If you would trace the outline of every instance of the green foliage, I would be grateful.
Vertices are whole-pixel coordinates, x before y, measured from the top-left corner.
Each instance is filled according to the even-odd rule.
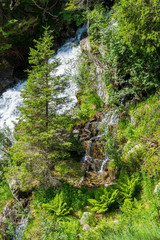
[[[114,160],[115,164],[116,162],[117,168],[120,164],[120,155],[119,153],[121,149],[121,146],[117,147],[119,142],[118,141],[115,133],[113,133],[115,132],[108,129],[104,129],[104,145],[106,156],[108,156],[108,158]]]
[[[123,214],[122,217],[122,221],[126,222],[127,224],[127,221],[129,225],[132,225],[133,221],[137,220],[138,223],[138,220],[137,219],[140,214],[142,210],[142,205],[143,204],[139,203],[135,198],[133,202],[131,199],[127,198],[124,200],[124,202],[121,208],[120,208]]]
[[[88,1],[84,0],[84,1],[79,0],[81,1],[77,0],[69,0],[69,1],[66,5],[66,10],[70,10],[69,11],[71,10],[84,9],[86,8],[86,5]]]
[[[92,91],[96,89],[96,86],[97,80],[95,76],[96,76],[96,69],[95,67],[89,59],[87,55],[88,54],[82,53],[79,59],[78,71],[78,75],[77,75],[75,80],[78,87],[82,89],[85,92],[83,93],[87,93],[89,90]]]
[[[143,96],[159,87],[159,58],[158,49],[154,47],[154,51],[152,53],[145,51],[140,51],[134,48],[133,50],[129,48],[127,44],[122,41],[122,37],[118,35],[120,31],[119,23],[112,22],[108,16],[105,9],[101,6],[97,6],[87,15],[90,19],[92,24],[89,29],[90,33],[90,44],[92,53],[95,53],[99,60],[105,68],[103,75],[103,77],[106,83],[109,95],[109,101],[110,105],[122,111],[126,102],[136,101],[142,99],[142,95]],[[129,36],[126,32],[123,36]]]
[[[83,53],[80,57],[79,61],[80,61],[78,68],[78,75],[75,80],[77,84],[80,89],[82,89],[77,92],[77,97],[79,105],[79,109],[77,111],[77,115],[78,119],[82,121],[86,121],[90,118],[93,117],[96,112],[97,111],[101,109],[104,103],[103,102],[96,92],[97,88],[96,69],[94,65],[92,64],[87,55]]]
[[[142,172],[143,179],[142,180],[142,188],[143,186],[142,191],[142,199],[144,203],[148,202],[149,199],[149,201],[152,200],[153,196],[153,190],[154,192],[153,186],[153,182],[149,175],[144,172]]]
[[[118,190],[119,188],[120,199],[125,200],[123,199],[127,199],[131,200],[135,195],[136,193],[137,195],[136,189],[137,191],[137,187],[139,187],[139,177],[134,176],[133,174],[131,178],[130,178],[126,175],[122,175],[118,181]]]
[[[15,234],[16,224],[15,222],[7,218],[4,220],[4,224],[6,224],[6,228],[4,234],[3,233],[3,229],[1,229],[0,228],[1,232],[6,239],[12,239],[13,238]]]
[[[88,191],[87,187],[77,188],[76,188],[69,184],[65,182],[62,182],[62,187],[61,185],[60,189],[54,188],[52,187],[46,188],[43,186],[38,187],[35,191],[34,194],[33,202],[32,202],[34,207],[38,206],[42,206],[43,203],[46,203],[44,204],[51,202],[58,192],[59,193],[61,190],[63,193],[64,202],[66,202],[68,206],[74,210],[75,212],[79,210],[83,210],[85,206],[86,206],[88,202],[88,198],[90,198],[94,196],[94,191]]]
[[[98,199],[90,199],[88,200],[91,205],[92,206],[91,211],[99,213],[104,213],[108,211],[108,210],[111,206],[116,200],[118,194],[118,190],[117,189],[111,192],[112,191],[108,191],[108,189],[104,188],[103,188],[103,193],[101,194],[100,195],[98,191],[96,194],[97,195],[96,198]]]
[[[67,204],[68,203],[64,202],[63,192],[62,191],[59,195],[58,192],[53,200],[52,200],[48,203],[42,205],[42,207],[46,209],[50,212],[55,214],[55,215],[59,217],[60,216],[64,216],[69,214],[72,209],[73,208],[69,208],[68,209]]]
[[[10,151],[11,159],[11,163],[8,168],[8,170],[6,173],[7,180],[8,178],[9,180],[12,175],[16,178],[20,179],[20,187],[22,191],[29,190],[38,185],[42,182],[44,182],[44,184],[47,184],[50,174],[49,167],[50,169],[50,162],[48,158],[47,159],[47,154],[43,151],[29,143],[24,142],[20,141],[15,142],[13,146]]]
[[[73,240],[78,239],[78,234],[80,230],[80,224],[78,219],[71,217],[66,217],[68,218],[64,218],[63,221],[59,221],[56,227],[54,238],[56,240],[62,239],[65,240]]]
[[[62,19],[63,21],[67,21],[69,25],[70,24],[72,23],[75,22],[77,27],[78,27],[85,23],[85,21],[84,17],[80,11],[63,11],[62,13],[61,11]]]
[[[96,111],[100,110],[103,104],[103,102],[100,98],[96,93],[97,92],[90,92],[86,94],[82,93],[79,92],[78,95],[80,96],[78,96],[80,103],[81,103],[80,108],[77,113],[77,117],[82,121],[85,121],[89,119],[95,115]]]
[[[71,207],[75,212],[79,210],[83,210],[86,205],[87,205],[88,201],[89,198],[93,197],[94,194],[93,191],[88,191],[87,187],[84,187],[86,186],[80,188],[76,188],[66,183],[64,183],[62,187],[62,190],[64,194],[65,200],[67,203],[67,205]]]
[[[61,176],[67,177],[69,175],[70,177],[74,177],[79,179],[81,177],[84,175],[83,171],[81,169],[81,164],[73,159],[69,159],[66,161],[62,161],[56,164],[55,169]]]
[[[8,184],[1,182],[0,185],[0,197],[1,195],[0,200],[0,212],[4,211],[3,210],[3,208],[8,201],[13,198],[12,194],[9,188]]]
[[[0,180],[2,177],[2,181],[4,178],[4,174],[6,170],[6,168],[10,163],[9,149],[12,145],[12,144],[15,140],[13,136],[13,134],[7,126],[4,127],[4,128],[0,130],[0,156],[1,154],[0,163]]]
[[[65,97],[60,97],[60,93],[63,93],[65,86],[66,82],[66,78],[61,78],[54,76],[54,74],[58,65],[58,61],[54,59],[51,63],[48,63],[49,58],[54,54],[54,50],[51,49],[53,45],[53,38],[50,31],[46,28],[44,33],[42,37],[40,37],[39,41],[35,41],[35,48],[30,50],[29,63],[33,66],[32,70],[28,70],[29,74],[28,81],[21,93],[21,95],[23,98],[23,105],[20,109],[20,114],[19,123],[17,128],[22,140],[23,135],[25,140],[26,141],[31,142],[37,145],[45,150],[50,151],[54,148],[54,152],[50,155],[54,158],[62,157],[66,156],[64,150],[70,146],[70,142],[64,141],[67,137],[67,129],[63,126],[67,124],[69,118],[66,116],[57,114],[57,110],[61,110],[62,106],[67,100]]]
[[[159,63],[159,58],[156,52],[152,55],[148,53],[137,53],[132,52],[122,43],[121,38],[117,38],[117,31],[115,26],[114,29],[108,29],[104,36],[104,39],[106,43],[105,47],[105,61],[107,61],[108,68],[105,72],[105,77],[109,92],[110,98],[110,103],[114,106],[120,106],[121,109],[123,109],[123,104],[127,101],[134,100],[134,101],[142,99],[142,94],[146,94],[146,92],[153,90],[159,86],[158,76],[159,68],[153,64]]]
[[[148,99],[141,103],[140,103],[135,107],[131,106],[128,113],[128,117],[122,118],[118,125],[118,131],[115,133],[119,147],[121,150],[121,163],[128,167],[128,171],[133,171],[131,172],[137,171],[141,169],[146,172],[153,176],[159,176],[159,157],[160,159],[159,144],[160,133],[159,124],[159,95],[158,91],[155,95],[151,95]],[[131,121],[128,120],[131,119]]]
[[[44,187],[43,185],[35,189],[33,196],[32,204],[35,209],[36,206],[40,207],[38,206],[42,206],[43,203],[47,203],[51,201],[52,199],[53,201],[53,199],[57,193],[58,190],[57,189],[53,187],[45,188],[45,185]]]
[[[160,35],[159,28],[160,20],[160,16],[159,1],[157,0],[146,1],[144,0],[140,1],[140,0],[136,1],[130,0],[121,0],[114,6],[113,11],[114,9],[113,17],[118,23],[120,29],[119,34],[122,38],[125,43],[126,43],[134,52],[135,48],[140,48],[145,51],[147,50],[149,52],[153,51],[158,47],[160,46]]]

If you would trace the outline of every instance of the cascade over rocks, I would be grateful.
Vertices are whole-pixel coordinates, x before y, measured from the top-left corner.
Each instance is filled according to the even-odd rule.
[[[86,123],[81,125],[80,127],[80,131],[79,135],[80,139],[78,139],[82,142],[82,146],[86,149],[86,153],[84,161],[84,169],[87,171],[91,170],[92,171],[98,171],[100,168],[101,163],[100,163],[99,159],[103,159],[105,155],[103,146],[102,139],[100,136],[101,133],[100,132],[98,128],[98,124],[102,119],[104,113],[101,111],[95,114],[94,118],[90,120]]]
[[[82,185],[86,185],[90,187],[97,187],[101,185],[105,185],[106,187],[110,185],[115,183],[116,177],[116,170],[110,169],[108,167],[108,163],[110,160],[105,155],[105,151],[103,143],[103,134],[99,128],[100,123],[101,124],[105,124],[107,128],[112,132],[113,126],[117,124],[119,120],[119,115],[115,113],[106,113],[102,111],[98,111],[92,119],[85,123],[81,123],[79,127],[78,131],[74,130],[76,133],[79,132],[79,139],[81,143],[85,150],[85,154],[83,158],[82,168],[85,173],[85,177],[81,183]]]

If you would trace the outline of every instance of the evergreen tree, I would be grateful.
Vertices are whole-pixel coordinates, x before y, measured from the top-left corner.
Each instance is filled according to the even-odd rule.
[[[65,101],[67,101],[67,97],[64,97],[63,92],[65,87],[66,81],[65,77],[56,76],[56,69],[59,64],[58,60],[54,59],[49,64],[49,58],[54,55],[54,50],[52,50],[53,44],[53,37],[50,30],[46,28],[42,37],[37,41],[35,39],[35,48],[30,49],[29,63],[32,64],[32,69],[28,70],[29,74],[27,83],[22,91],[21,95],[23,99],[23,105],[20,109],[20,120],[17,129],[23,141],[26,141],[36,145],[44,150],[51,151],[57,149],[64,149],[63,144],[67,145],[65,140],[68,136],[65,125],[68,118],[62,114],[58,114],[58,110],[60,110],[64,104]]]
[[[70,139],[70,133],[67,126],[69,126],[71,121],[67,115],[61,113],[59,112],[67,101],[67,97],[65,97],[63,93],[66,85],[66,77],[62,77],[56,76],[56,70],[59,64],[59,62],[54,58],[50,62],[49,60],[54,53],[53,46],[53,39],[52,32],[46,27],[43,36],[37,41],[35,39],[35,48],[30,49],[29,63],[32,65],[32,69],[28,71],[29,74],[27,83],[21,93],[23,100],[22,108],[20,106],[20,115],[18,124],[17,124],[15,133],[17,141],[13,145],[10,151],[11,160],[11,164],[8,169],[7,178],[14,177],[20,179],[20,189],[23,190],[29,189],[33,187],[38,183],[43,182],[47,187],[50,182],[51,170],[58,160],[68,157],[71,144]]]

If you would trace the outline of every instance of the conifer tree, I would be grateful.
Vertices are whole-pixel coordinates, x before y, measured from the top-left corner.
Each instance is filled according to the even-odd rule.
[[[21,140],[29,142],[41,148],[46,151],[57,153],[61,148],[60,156],[65,148],[65,146],[69,146],[67,129],[65,125],[67,125],[67,117],[62,114],[57,114],[67,100],[63,93],[65,87],[66,81],[65,77],[56,76],[56,69],[59,64],[58,60],[52,58],[52,62],[49,63],[49,59],[54,55],[54,50],[52,50],[53,44],[53,37],[51,34],[52,32],[47,28],[45,28],[44,34],[39,40],[35,40],[35,48],[30,48],[29,62],[32,66],[32,70],[28,70],[29,75],[27,83],[22,91],[21,95],[23,99],[23,104],[20,110],[20,120],[17,129],[19,133]]]
[[[54,55],[54,50],[52,50],[53,44],[53,38],[49,29],[46,27],[43,36],[37,41],[35,41],[35,48],[30,49],[29,63],[32,65],[32,69],[28,71],[29,73],[28,80],[21,94],[23,101],[22,107],[20,107],[20,114],[19,121],[16,127],[16,136],[17,142],[14,143],[10,151],[11,160],[11,164],[8,169],[8,174],[7,178],[15,177],[21,180],[20,189],[25,190],[36,186],[34,184],[38,182],[43,183],[47,186],[50,181],[51,171],[56,162],[68,157],[71,144],[70,139],[70,133],[67,127],[69,125],[70,121],[68,116],[58,112],[67,101],[67,97],[64,96],[63,92],[65,88],[66,81],[65,77],[56,76],[56,69],[60,63],[54,58],[49,62],[50,57]]]

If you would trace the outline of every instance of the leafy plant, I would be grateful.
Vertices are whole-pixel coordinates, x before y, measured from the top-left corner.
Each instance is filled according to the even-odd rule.
[[[159,26],[160,22],[160,16],[159,1],[155,0],[150,0],[149,2],[144,0],[140,1],[132,0],[121,0],[116,4],[114,5],[113,12],[113,18],[117,21],[120,29],[119,34],[122,37],[123,41],[129,45],[129,47],[135,50],[135,48],[140,48],[143,50],[150,52],[155,50],[156,48],[160,46],[159,38],[160,38]]]
[[[134,196],[136,192],[136,189],[139,183],[139,177],[135,177],[133,174],[131,178],[130,179],[128,175],[124,175],[119,179],[118,183],[118,187],[120,196],[123,200],[125,199],[129,199],[131,200]]]
[[[121,15],[119,12],[118,19],[118,23],[114,22],[108,16],[103,6],[96,6],[88,15],[92,23],[89,30],[90,34],[90,44],[92,53],[96,52],[96,56],[101,63],[104,67],[104,71],[103,76],[108,90],[109,96],[109,101],[110,105],[122,111],[126,103],[133,101],[134,102],[141,100],[143,96],[159,87],[159,73],[160,69],[158,64],[159,60],[158,48],[152,45],[151,46],[153,53],[145,51],[140,51],[136,48],[130,49],[126,43],[121,40],[126,37],[128,37],[128,34],[123,34],[123,38],[120,34],[121,32]],[[116,8],[120,9],[122,4],[129,6],[128,1],[122,0],[119,5],[118,3]],[[133,27],[133,31],[137,34],[134,27],[129,24],[125,25],[123,21],[123,26],[125,28]],[[155,32],[156,38],[148,41],[149,45],[154,39],[158,44],[157,32]],[[125,14],[128,10],[128,6],[127,11],[123,11],[124,16],[122,16],[124,22],[125,20]],[[147,10],[147,7],[145,1],[142,1]],[[141,15],[140,9],[137,9],[139,15]],[[149,7],[152,7],[154,1],[153,0]],[[142,3],[139,2],[134,4],[140,5]],[[108,14],[112,16],[112,12]],[[155,26],[157,29],[157,22]],[[153,11],[157,13],[155,9]],[[159,21],[158,18],[155,20]],[[151,33],[152,37],[154,34]],[[137,22],[138,28],[139,26]]]
[[[111,192],[104,188],[103,190],[103,194],[98,197],[98,199],[90,199],[88,200],[91,205],[92,206],[91,211],[99,213],[103,213],[108,211],[109,207],[116,201],[116,198],[118,194],[118,190],[117,189]],[[99,196],[99,193],[98,194]]]
[[[55,215],[59,217],[60,216],[64,216],[69,214],[72,209],[73,208],[69,208],[68,209],[67,204],[68,203],[64,202],[63,192],[62,192],[59,194],[57,193],[54,199],[49,202],[50,203],[42,204],[42,207],[46,209],[50,212],[55,214]]]
[[[5,183],[0,183],[0,197],[1,195],[0,200],[0,212],[2,211],[4,206],[5,206],[6,202],[13,198],[13,196],[10,190],[8,185]]]

